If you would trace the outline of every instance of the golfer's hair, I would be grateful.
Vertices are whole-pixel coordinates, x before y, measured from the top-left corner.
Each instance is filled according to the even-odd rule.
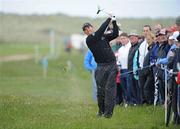
[[[119,37],[124,36],[124,37],[128,37],[128,34],[124,32],[120,34]]]
[[[144,27],[148,27],[151,32],[151,26],[149,25],[144,25]]]

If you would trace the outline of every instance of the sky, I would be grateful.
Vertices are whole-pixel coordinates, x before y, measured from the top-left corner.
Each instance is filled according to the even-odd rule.
[[[180,15],[180,0],[0,0],[0,11],[3,12],[11,13],[24,14],[52,14],[63,13],[72,16],[83,16],[96,18],[97,17],[105,16],[105,14],[104,13],[96,14],[98,5],[107,12],[111,13],[116,16],[119,17],[132,17],[136,18],[145,17],[155,18],[160,17],[175,17]]]

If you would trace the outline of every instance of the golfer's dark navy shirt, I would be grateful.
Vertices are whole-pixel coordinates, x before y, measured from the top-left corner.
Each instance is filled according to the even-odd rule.
[[[86,38],[86,43],[88,47],[91,51],[92,52],[96,62],[99,63],[108,63],[115,62],[116,60],[115,56],[109,44],[109,42],[118,36],[119,30],[118,32],[118,27],[116,23],[116,21],[114,21],[112,22],[113,26],[113,32],[109,34],[107,34],[105,35],[104,33],[111,20],[111,18],[108,18],[101,26],[96,32],[90,35]]]

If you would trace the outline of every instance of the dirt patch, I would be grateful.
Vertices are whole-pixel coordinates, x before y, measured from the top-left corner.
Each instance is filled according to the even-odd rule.
[[[18,55],[4,56],[1,57],[0,55],[0,62],[6,62],[13,61],[17,61],[28,60],[33,58],[33,55],[25,54],[18,54]]]

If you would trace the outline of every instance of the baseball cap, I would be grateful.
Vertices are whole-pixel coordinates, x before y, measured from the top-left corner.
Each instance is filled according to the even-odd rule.
[[[92,26],[91,24],[87,22],[88,23],[84,23],[82,27],[83,32],[84,31],[86,27],[91,27],[89,26],[93,27]]]
[[[170,36],[169,39],[174,39],[172,40],[178,41],[177,38],[179,35],[179,31],[175,31],[173,34],[173,35]]]
[[[161,35],[166,35],[166,29],[164,28],[165,29],[161,29],[159,33]]]
[[[139,35],[137,33],[133,32],[129,34],[129,38],[131,36],[135,36],[139,37]]]
[[[156,33],[156,37],[162,35],[166,35],[167,33],[166,29],[164,29],[166,28],[162,29],[158,32]]]
[[[176,26],[172,26],[168,28],[167,29],[168,32],[173,32],[177,31],[177,30]]]

